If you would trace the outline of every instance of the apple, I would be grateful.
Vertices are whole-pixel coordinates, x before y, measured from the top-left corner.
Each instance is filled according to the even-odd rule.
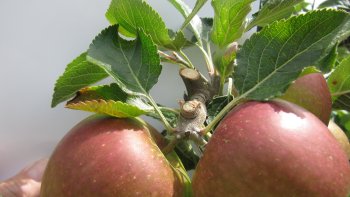
[[[183,186],[180,180],[154,141],[151,136],[156,137],[156,141],[161,143],[161,147],[164,141],[159,138],[159,133],[148,125],[137,119],[121,119],[104,116],[93,116],[83,121],[73,128],[60,142],[54,151],[49,161],[42,180],[41,197],[82,197],[99,196],[108,197],[121,196],[164,197],[183,196]]]
[[[284,94],[280,98],[296,104],[306,109],[311,112],[315,115],[327,125],[329,121],[332,109],[332,104],[331,95],[327,83],[325,79],[321,73],[312,73],[303,76],[299,78],[290,85]]]
[[[336,139],[341,145],[343,149],[344,149],[347,154],[349,161],[350,159],[350,145],[349,140],[347,136],[344,132],[335,122],[331,120],[329,123],[328,127],[331,132]]]
[[[195,197],[268,197],[317,197],[315,196],[344,197],[350,193],[350,165],[345,152],[326,127],[319,119],[310,112],[292,103],[281,100],[266,102],[257,102],[253,101],[242,104],[229,112],[216,128],[214,133],[207,145],[203,155],[196,169],[193,179],[193,189]]]

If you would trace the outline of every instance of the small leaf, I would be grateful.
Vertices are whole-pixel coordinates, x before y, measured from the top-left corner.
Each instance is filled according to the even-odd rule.
[[[195,5],[192,11],[186,18],[180,29],[184,29],[188,24],[189,23],[193,20],[192,19],[197,17],[196,15],[203,6],[207,1],[208,0],[197,0]],[[193,19],[196,21],[199,22],[197,19]],[[200,29],[197,30],[200,31]]]
[[[91,63],[86,60],[86,53],[83,53],[69,64],[67,66],[62,76],[60,76],[55,85],[53,97],[51,106],[54,107],[60,103],[69,99],[74,96],[76,92],[82,88],[95,83],[109,76],[103,69],[98,66]]]
[[[335,69],[331,74],[327,80],[328,85],[331,93],[334,99],[342,95],[349,94],[350,92],[350,56],[349,56],[341,62]]]
[[[201,41],[202,23],[202,22],[198,15],[194,15],[191,21],[190,22],[191,28],[197,40]],[[168,0],[169,2],[173,4],[176,9],[186,18],[190,15],[192,11],[188,6],[189,5],[185,4],[182,0]]]
[[[338,41],[344,39],[350,32],[350,15],[342,11],[330,10],[318,10],[282,21],[274,23],[270,26],[266,27],[246,41],[237,55],[237,66],[234,73],[235,85],[242,97],[255,100],[265,100],[274,97],[283,93],[290,83],[298,77],[303,68],[312,65],[325,56]]]
[[[102,67],[113,77],[121,88],[129,94],[142,95],[147,95],[149,91],[157,82],[162,68],[160,64],[160,58],[157,51],[157,47],[153,43],[151,38],[141,31],[140,31],[137,39],[132,41],[123,40],[118,34],[118,26],[111,26],[98,35],[90,46],[87,58],[89,61]]]
[[[223,49],[217,49],[214,54],[214,60],[215,66],[220,75],[222,80],[225,81],[225,79],[231,75],[233,70],[234,62],[234,61],[236,57],[236,53],[238,49],[238,43],[234,42],[230,44],[225,48]]]
[[[206,122],[208,125],[219,113],[233,98],[232,96],[221,96],[213,99],[209,104],[207,108],[207,112],[208,116]]]
[[[248,25],[246,29],[248,30],[254,27],[255,26],[260,26],[262,27],[267,25],[277,20],[279,20],[291,16],[296,10],[295,6],[303,2],[303,0],[271,0],[266,2],[258,13],[257,15]]]
[[[68,102],[66,105],[67,108],[86,111],[105,114],[113,116],[122,118],[127,117],[136,117],[148,113],[154,109],[147,104],[139,97],[131,96],[127,94],[116,84],[110,84],[112,85],[97,86],[89,87],[81,89],[77,94],[75,98]]]
[[[169,36],[168,31],[164,22],[157,12],[152,9],[145,1],[141,0],[112,0],[112,1],[106,13],[106,17],[112,25],[118,24],[126,30],[132,34],[137,35],[138,33],[138,29],[143,29],[145,33],[150,35],[153,41],[157,44],[164,47],[175,50],[179,50],[181,47],[174,44],[172,39]]]
[[[245,20],[247,15],[251,9],[250,4],[255,0],[212,0],[212,4],[215,13],[214,18],[214,23],[212,32],[211,37],[212,41],[220,47],[223,47],[236,40],[241,37],[244,31],[245,27]]]

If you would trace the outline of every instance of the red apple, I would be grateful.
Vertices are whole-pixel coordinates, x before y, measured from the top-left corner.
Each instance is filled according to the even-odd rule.
[[[60,142],[51,156],[43,177],[41,192],[41,197],[94,197],[137,196],[148,197],[146,196],[164,197],[183,196],[183,187],[181,182],[158,147],[154,142],[150,135],[159,137],[157,132],[137,119],[120,119],[103,116],[94,116],[83,121],[73,128]]]
[[[335,122],[331,120],[329,123],[328,127],[331,132],[336,139],[340,144],[347,154],[349,161],[350,159],[350,145],[349,140],[347,136],[344,132]]]
[[[331,134],[328,129],[318,118],[308,111],[292,103],[280,100],[268,102],[248,102],[235,108],[221,121],[207,145],[203,155],[196,169],[193,180],[193,189],[195,197],[322,197],[345,197],[350,191],[350,166],[345,152]]]
[[[314,73],[308,74],[303,76],[299,78],[291,84],[284,94],[284,95],[279,98],[292,102],[306,109],[311,112],[315,115],[327,125],[329,121],[332,109],[332,104],[331,95],[327,83],[325,79],[321,73]]]

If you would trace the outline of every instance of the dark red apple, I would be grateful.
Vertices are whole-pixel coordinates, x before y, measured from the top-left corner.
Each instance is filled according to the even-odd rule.
[[[331,113],[332,108],[332,104],[331,95],[327,83],[325,79],[321,73],[312,73],[303,76],[299,78],[291,84],[284,94],[279,98],[289,101],[298,105],[306,109],[311,112],[315,115],[327,125],[329,121]]]
[[[350,190],[350,165],[345,152],[326,127],[319,119],[307,110],[287,101],[278,100],[269,102],[248,102],[235,108],[221,121],[207,145],[204,154],[197,167],[193,179],[193,189],[195,197],[328,197],[346,197]]]
[[[329,123],[328,127],[331,132],[336,139],[340,144],[347,154],[349,161],[350,159],[350,145],[349,140],[347,136],[344,132],[335,122],[331,120]]]
[[[125,197],[134,196],[149,197],[147,196],[164,197],[183,196],[183,187],[180,180],[152,138],[159,135],[156,131],[137,119],[120,119],[103,116],[94,116],[83,121],[73,128],[61,141],[56,148],[51,157],[46,168],[42,182],[41,197],[93,197],[99,196],[107,197],[118,196]],[[161,139],[156,141],[163,143]]]

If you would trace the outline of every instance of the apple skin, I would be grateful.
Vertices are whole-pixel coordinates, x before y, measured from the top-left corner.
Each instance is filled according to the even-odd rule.
[[[350,159],[350,145],[349,140],[347,136],[344,132],[335,122],[331,120],[329,123],[328,127],[331,132],[335,138],[340,144],[347,154],[349,161]]]
[[[311,112],[315,115],[323,122],[327,125],[329,121],[332,109],[332,105],[331,94],[328,87],[327,83],[325,79],[321,73],[312,73],[303,76],[299,78],[290,85],[284,94],[280,98],[288,101],[298,105],[306,109]]]
[[[163,143],[159,136],[158,132],[136,119],[121,119],[104,116],[93,116],[83,121],[73,128],[60,142],[54,151],[49,161],[43,177],[41,191],[41,197],[94,197],[98,196],[109,197],[120,196],[124,197],[139,196],[146,197],[150,196],[159,197],[164,197],[183,196],[183,188],[182,184],[164,156],[152,139],[150,133],[151,133],[159,139],[155,141]]]
[[[350,165],[345,152],[331,134],[326,126],[310,112],[292,103],[280,100],[267,102],[247,102],[235,108],[221,121],[207,145],[202,158],[197,166],[193,179],[193,189],[195,197],[294,197],[345,197],[350,191]]]

